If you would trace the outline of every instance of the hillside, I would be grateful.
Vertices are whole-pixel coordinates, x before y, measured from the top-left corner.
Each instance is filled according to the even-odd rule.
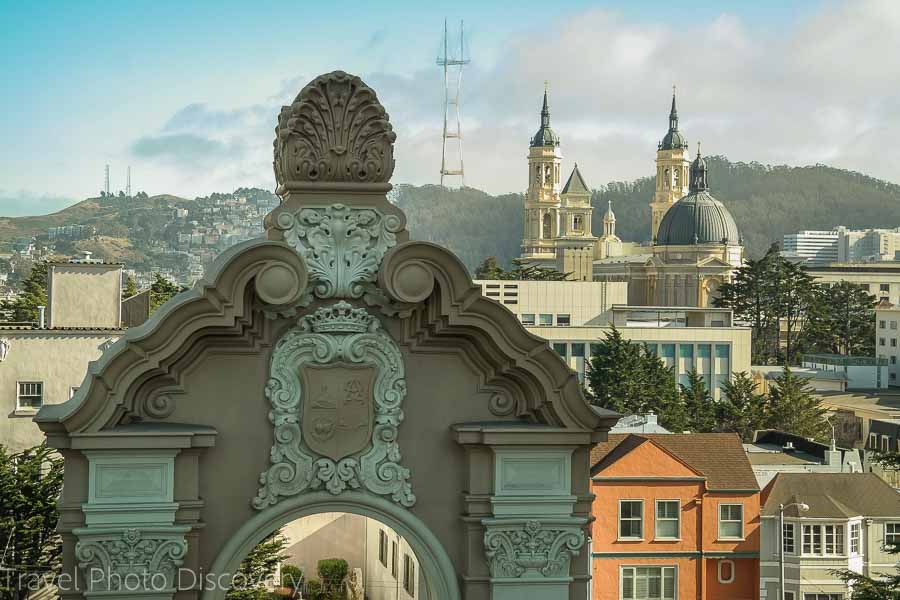
[[[821,165],[806,167],[768,166],[755,163],[732,163],[723,157],[707,157],[712,193],[732,211],[750,256],[760,256],[772,242],[780,242],[783,234],[803,229],[829,229],[838,225],[859,228],[900,226],[900,186],[857,173]],[[171,223],[173,208],[189,209],[191,220],[209,214],[211,202],[228,195],[216,194],[192,200],[166,195],[130,198],[92,198],[50,215],[0,219],[0,248],[8,250],[15,239],[46,236],[48,227],[76,224],[95,226],[96,237],[56,246],[62,254],[91,249],[101,258],[123,260],[136,268],[152,269],[171,255],[164,250],[175,245],[179,233],[191,230],[187,225]],[[519,253],[523,226],[521,193],[493,196],[476,189],[444,190],[435,185],[417,186],[398,184],[391,198],[406,212],[412,238],[443,244],[458,254],[471,270],[486,256],[494,256],[506,264]],[[601,231],[601,220],[610,199],[617,218],[617,234],[626,241],[646,241],[649,235],[649,203],[655,182],[649,177],[627,182],[610,182],[598,188],[593,195],[595,233]],[[271,193],[260,189],[238,190],[262,210],[264,206],[277,201]]]

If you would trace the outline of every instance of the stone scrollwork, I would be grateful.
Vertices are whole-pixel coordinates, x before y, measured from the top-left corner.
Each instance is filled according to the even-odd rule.
[[[399,426],[403,419],[401,406],[406,394],[403,359],[395,343],[381,328],[379,321],[363,308],[353,308],[349,303],[342,301],[305,316],[277,342],[271,360],[270,373],[265,392],[271,404],[269,418],[274,427],[275,443],[270,454],[271,466],[259,476],[260,488],[252,504],[258,510],[276,504],[281,498],[323,488],[336,496],[348,489],[362,489],[380,495],[388,495],[401,506],[410,507],[416,502],[409,482],[410,472],[400,462],[401,457],[397,439]]]
[[[182,564],[187,550],[187,543],[182,532],[146,532],[135,527],[113,532],[97,533],[91,532],[81,537],[75,548],[75,558],[87,581],[90,591],[111,592],[121,590],[167,591],[175,588],[178,569]]]
[[[393,144],[396,138],[386,112],[378,100],[375,92],[358,77],[341,71],[335,71],[318,77],[304,87],[290,106],[284,106],[280,112],[274,145],[274,166],[277,184],[290,188],[294,184],[321,182],[388,183],[394,169]]]
[[[562,527],[551,525],[544,526],[539,520],[528,520],[523,523],[493,527],[489,527],[484,537],[485,552],[489,561],[492,578],[520,578],[524,576],[568,577],[571,558],[578,555],[585,541],[584,533],[577,527]]]
[[[368,284],[375,281],[378,269],[384,254],[397,243],[396,235],[403,227],[400,218],[394,215],[383,215],[377,210],[369,208],[356,208],[339,204],[335,204],[322,208],[303,208],[295,214],[282,213],[278,216],[279,226],[285,226],[284,240],[304,258],[310,276],[312,292],[317,298],[361,298]],[[312,299],[310,294],[302,303],[308,304]]]

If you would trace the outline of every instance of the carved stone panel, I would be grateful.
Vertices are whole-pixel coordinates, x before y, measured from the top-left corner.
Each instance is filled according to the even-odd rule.
[[[252,503],[257,510],[276,504],[280,498],[323,488],[336,496],[348,489],[362,489],[378,495],[389,495],[395,502],[408,507],[416,503],[409,481],[410,471],[400,464],[401,455],[397,441],[399,424],[404,420],[401,406],[406,394],[403,359],[393,339],[381,329],[379,321],[363,308],[355,308],[343,301],[301,318],[298,324],[279,340],[274,350],[266,392],[272,406],[269,417],[274,427],[275,444],[270,453],[271,466],[260,475],[260,488]]]

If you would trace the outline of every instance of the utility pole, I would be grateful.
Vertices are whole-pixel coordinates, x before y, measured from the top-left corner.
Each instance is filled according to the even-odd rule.
[[[463,67],[471,61],[464,57],[464,34],[463,21],[460,21],[459,42],[459,55],[454,55],[455,49],[451,52],[447,23],[445,18],[442,51],[442,55],[437,58],[437,65],[443,67],[444,77],[444,103],[441,173],[441,186],[445,187],[445,178],[458,177],[460,186],[465,186],[464,174],[460,110],[461,98],[461,82]],[[455,156],[451,156],[453,148],[448,148],[448,144],[453,145],[451,140],[455,140],[456,151]],[[451,68],[455,68],[455,82],[451,82]]]

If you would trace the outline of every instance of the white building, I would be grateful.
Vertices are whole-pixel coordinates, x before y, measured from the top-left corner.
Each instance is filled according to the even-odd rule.
[[[900,366],[898,362],[900,355],[900,347],[898,347],[900,336],[900,330],[897,329],[900,322],[900,306],[897,306],[886,300],[882,300],[875,308],[876,329],[875,334],[875,343],[876,355],[887,360],[888,385],[897,386],[900,379]]]
[[[889,382],[888,369],[889,360],[880,356],[848,356],[833,354],[805,354],[802,358],[802,364],[804,368],[841,373],[847,378],[846,389],[869,389],[886,388]]]
[[[839,260],[838,246],[839,242],[839,230],[824,231],[812,230],[804,230],[794,234],[784,234],[783,239],[782,252],[786,255],[801,258],[808,264],[827,264]]]

